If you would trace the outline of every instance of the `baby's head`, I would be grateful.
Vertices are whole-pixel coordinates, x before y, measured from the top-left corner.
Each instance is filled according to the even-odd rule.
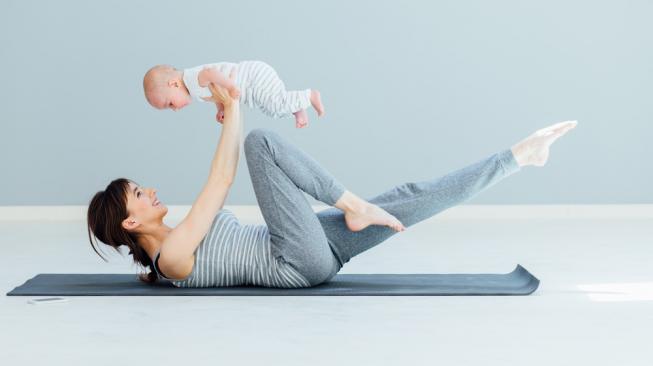
[[[177,110],[182,108],[190,103],[191,97],[183,81],[183,73],[171,66],[165,65],[157,65],[148,70],[145,75],[143,81],[143,85],[145,96],[149,104],[158,109],[168,109]]]

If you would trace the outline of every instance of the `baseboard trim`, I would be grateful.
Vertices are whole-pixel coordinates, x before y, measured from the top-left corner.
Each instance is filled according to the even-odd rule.
[[[575,219],[653,219],[653,204],[628,204],[624,205],[463,205],[454,207],[437,214],[433,219],[558,219],[564,218]],[[75,221],[86,220],[86,212],[87,206],[0,206],[0,221]],[[253,205],[232,205],[224,207],[233,212],[239,218],[250,220],[262,220],[262,216],[258,207]],[[184,205],[168,206],[167,219],[179,221],[190,211],[190,206]],[[323,210],[327,206],[312,206],[315,211]]]

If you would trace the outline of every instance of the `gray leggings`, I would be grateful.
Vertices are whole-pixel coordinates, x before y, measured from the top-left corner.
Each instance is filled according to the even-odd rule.
[[[384,226],[370,226],[360,232],[352,232],[346,226],[343,212],[336,208],[328,208],[315,214],[302,191],[332,207],[345,191],[345,187],[307,154],[274,132],[266,129],[254,129],[247,135],[244,146],[247,163],[257,200],[270,233],[272,255],[291,264],[313,286],[329,280],[353,257],[379,244],[395,234],[394,230]],[[481,191],[520,169],[510,149],[505,149],[469,166],[432,180],[405,183],[367,200],[377,205],[396,217],[407,227],[429,218],[446,209],[466,201]]]

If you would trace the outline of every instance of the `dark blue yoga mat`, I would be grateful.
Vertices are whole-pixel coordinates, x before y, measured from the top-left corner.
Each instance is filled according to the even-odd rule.
[[[177,288],[167,281],[162,281],[152,285],[143,284],[132,274],[39,274],[8,293],[8,296],[184,296],[448,296],[479,295],[529,295],[539,287],[539,280],[519,264],[514,271],[506,274],[338,274],[329,282],[311,288],[287,289],[258,287],[252,286],[200,288]]]

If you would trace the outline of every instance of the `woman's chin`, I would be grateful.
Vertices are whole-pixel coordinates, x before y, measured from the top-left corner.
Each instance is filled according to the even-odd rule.
[[[155,207],[160,217],[164,217],[168,212],[168,207],[162,203],[160,203],[156,206]]]

